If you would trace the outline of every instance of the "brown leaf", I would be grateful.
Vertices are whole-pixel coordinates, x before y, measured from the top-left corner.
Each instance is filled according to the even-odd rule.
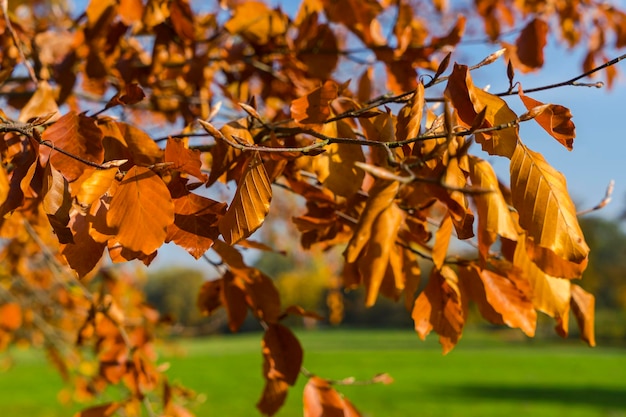
[[[73,243],[69,243],[61,247],[61,253],[65,258],[72,269],[77,273],[79,278],[85,277],[96,268],[102,258],[106,244],[102,242],[97,242],[91,237],[90,233],[91,224],[88,222],[87,217],[82,215],[77,212],[73,215],[69,225],[73,233]]]
[[[102,131],[104,135],[102,142],[105,151],[104,160],[108,161],[125,159],[129,161],[127,166],[135,165],[150,166],[163,161],[163,152],[150,136],[142,130],[126,123],[115,121],[111,119],[105,118],[98,120],[98,126]]]
[[[278,379],[267,379],[265,385],[261,398],[256,406],[257,408],[262,414],[270,416],[274,415],[283,405],[287,395],[288,384],[284,380]]]
[[[573,149],[573,144],[575,136],[575,126],[571,119],[572,115],[569,109],[561,105],[549,104],[545,107],[543,107],[541,113],[534,117],[534,120],[547,132],[570,151]],[[523,94],[523,92],[520,85],[518,94],[528,111],[532,109],[545,104]]]
[[[516,41],[517,56],[520,62],[523,66],[519,68],[524,72],[526,72],[541,68],[544,62],[544,57],[543,50],[547,42],[547,35],[549,31],[549,27],[547,23],[541,19],[535,18],[524,27]]]
[[[137,103],[141,101],[145,98],[145,94],[140,86],[136,83],[130,83],[125,86],[124,92],[120,91],[113,96],[106,105],[105,108],[109,108],[114,107],[120,105],[132,105]]]
[[[198,308],[203,315],[210,315],[220,307],[222,306],[223,291],[224,281],[222,277],[211,281],[206,281],[201,287],[198,294],[197,303]]]
[[[42,207],[47,216],[54,231],[58,238],[60,243],[71,243],[73,240],[71,230],[67,227],[70,220],[70,211],[72,208],[72,200],[69,190],[69,185],[66,179],[48,162],[45,170],[41,194],[43,195]]]
[[[219,229],[226,242],[231,245],[248,237],[262,225],[269,211],[272,194],[270,181],[257,151],[248,158],[248,164],[238,184],[236,193],[226,213],[219,222]]]
[[[415,302],[412,314],[416,331],[423,341],[432,329],[439,334],[439,340],[443,348],[443,353],[447,354],[456,344],[460,338],[465,321],[464,307],[462,303],[460,290],[458,286],[458,278],[451,268],[444,266],[440,271],[433,269],[428,283],[423,291],[418,297]]]
[[[200,151],[187,148],[182,140],[168,138],[165,150],[165,162],[169,162],[173,163],[172,168],[191,175],[205,182],[208,180],[208,176],[201,171],[202,163],[200,157],[201,156]]]
[[[194,16],[188,0],[175,0],[170,3],[170,19],[175,32],[182,39],[186,41],[194,41],[195,37]]]
[[[280,296],[271,278],[268,277],[255,268],[249,268],[242,277],[244,284],[246,296],[246,301],[255,315],[260,319],[268,323],[276,323],[282,315],[280,301]]]
[[[457,111],[461,124],[468,128],[472,126],[478,114],[486,108],[484,127],[490,127],[508,123],[516,120],[517,116],[500,97],[488,93],[474,86],[467,66],[455,64],[453,71],[449,78],[445,93]],[[514,126],[495,132],[476,134],[476,139],[489,154],[504,156],[510,159],[515,151],[518,138],[518,127]]]
[[[170,188],[174,204],[174,222],[167,229],[166,243],[172,241],[189,252],[194,258],[198,259],[213,246],[214,241],[219,237],[219,231],[217,225],[219,218],[225,214],[227,205],[190,192],[183,186],[173,179]]]
[[[76,413],[73,417],[109,417],[114,415],[121,405],[115,402],[113,402],[91,407]]]
[[[84,206],[89,206],[105,194],[113,182],[118,172],[117,167],[104,170],[93,170],[86,179],[83,180],[76,196],[77,201]]]
[[[330,104],[338,95],[338,85],[333,81],[329,80],[324,83],[323,86],[319,87],[308,94],[292,101],[290,109],[291,114],[295,121],[301,124],[318,124],[322,123],[329,118],[331,110]]]
[[[589,250],[577,220],[575,207],[568,193],[564,176],[550,166],[541,155],[532,151],[520,143],[512,157],[510,166],[511,178],[512,203],[519,214],[519,223],[528,233],[533,240],[531,258],[535,261],[547,258],[541,254],[540,248],[551,251],[557,257],[574,264],[585,265],[588,256]],[[543,262],[536,264],[550,274],[551,264]],[[574,271],[576,276],[567,276],[563,278],[577,278],[584,268]]]
[[[571,285],[571,295],[570,304],[572,312],[573,312],[580,330],[580,337],[592,347],[596,345],[594,327],[594,315],[595,299],[593,295],[587,292],[578,285]]]
[[[109,226],[117,229],[117,238],[122,245],[130,250],[147,254],[151,254],[163,244],[167,235],[166,230],[174,221],[174,206],[168,189],[161,179],[152,171],[146,168],[135,166],[129,170],[112,197],[111,204],[106,219]]]
[[[223,277],[223,294],[222,303],[226,309],[228,317],[228,322],[231,332],[236,332],[241,326],[246,319],[248,306],[246,300],[245,286],[240,278],[236,277],[228,270]]]
[[[298,340],[290,329],[277,323],[269,325],[265,332],[262,345],[264,360],[264,375],[266,379],[278,379],[283,380],[290,385],[295,385],[299,374],[303,359],[303,350]]]
[[[103,135],[93,119],[82,114],[71,112],[63,116],[55,123],[43,132],[42,139],[58,148],[83,159],[99,164],[104,161],[104,150],[102,144]],[[69,182],[73,182],[81,176],[86,169],[92,169],[82,162],[46,147],[41,147],[41,154],[44,159],[49,158],[55,166]]]
[[[385,40],[381,33],[380,25],[376,19],[383,9],[376,0],[364,2],[356,0],[321,0],[324,6],[325,13],[327,17],[331,22],[340,23],[344,25],[356,35],[367,45],[380,45],[385,44]]]

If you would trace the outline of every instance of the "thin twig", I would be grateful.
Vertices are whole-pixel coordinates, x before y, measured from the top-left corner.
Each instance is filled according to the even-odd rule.
[[[612,194],[614,190],[615,181],[611,180],[608,185],[606,190],[605,195],[601,201],[595,206],[589,209],[587,209],[577,212],[576,215],[579,216],[585,215],[603,208],[611,202],[612,198]]]
[[[38,85],[39,81],[33,68],[31,64],[28,60],[24,52],[20,41],[13,27],[9,16],[8,9],[8,0],[1,0],[0,4],[4,17],[5,23],[11,35],[13,41],[15,45],[18,50],[20,55],[32,81]]]

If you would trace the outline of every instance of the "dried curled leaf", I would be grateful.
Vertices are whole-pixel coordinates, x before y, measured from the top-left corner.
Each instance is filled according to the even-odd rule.
[[[580,337],[592,347],[596,345],[594,327],[594,315],[595,299],[593,295],[587,292],[578,285],[571,285],[571,300],[570,302],[571,308],[580,330]]]

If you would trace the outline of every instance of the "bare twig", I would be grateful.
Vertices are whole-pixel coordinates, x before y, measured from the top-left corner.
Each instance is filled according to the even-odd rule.
[[[32,81],[36,84],[40,83],[33,68],[31,64],[28,60],[24,52],[20,41],[13,27],[9,16],[8,9],[8,0],[0,0],[0,6],[2,10],[4,17],[5,23],[11,35],[13,41],[15,45],[18,50],[20,55]]]
[[[614,190],[615,181],[611,180],[608,185],[606,190],[605,195],[601,201],[595,206],[589,209],[587,209],[577,212],[577,216],[585,215],[603,208],[611,202],[612,198],[612,194]]]

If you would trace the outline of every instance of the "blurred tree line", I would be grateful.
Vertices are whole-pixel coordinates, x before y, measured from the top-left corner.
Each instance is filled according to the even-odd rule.
[[[342,326],[375,328],[382,327],[412,328],[413,323],[401,299],[397,302],[381,297],[373,308],[364,308],[364,293],[362,289],[351,291],[340,290],[340,279],[341,265],[334,260],[339,258],[319,251],[313,256],[299,258],[291,253],[262,252],[255,265],[275,280],[283,298],[284,307],[295,304],[324,316],[325,321],[313,323],[308,319],[303,323],[302,318],[289,318],[290,325],[325,326],[341,323]],[[589,216],[581,219],[581,225],[591,250],[589,266],[579,284],[596,296],[596,335],[600,341],[626,341],[626,233],[620,221]],[[172,334],[190,336],[228,331],[224,309],[219,309],[211,318],[200,315],[195,302],[198,290],[206,278],[200,270],[177,267],[161,270],[151,273],[145,285],[148,301],[172,322]],[[489,327],[488,323],[481,319],[477,311],[470,315],[470,324]],[[248,320],[241,330],[255,330],[260,328],[256,320]],[[284,236],[288,234],[283,229],[282,240],[289,241]],[[422,271],[425,276],[429,271]]]

